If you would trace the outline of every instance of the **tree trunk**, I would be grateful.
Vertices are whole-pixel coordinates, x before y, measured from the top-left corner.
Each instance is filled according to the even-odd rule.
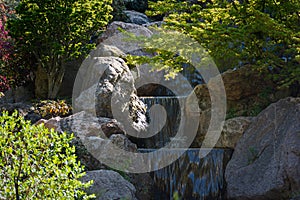
[[[35,94],[36,98],[45,99],[45,98],[54,99],[56,98],[60,89],[65,72],[65,67],[62,65],[54,67],[53,66],[49,73],[42,67],[44,66],[39,65],[37,71],[36,70],[35,87]]]
[[[37,71],[35,73],[35,97],[38,98],[43,99],[47,98],[48,94],[48,78],[46,70],[40,65],[37,67]]]
[[[64,66],[60,66],[58,71],[55,73],[51,72],[51,73],[46,75],[48,75],[48,98],[51,99],[55,99],[57,96],[62,84],[63,78],[65,73],[65,69]]]

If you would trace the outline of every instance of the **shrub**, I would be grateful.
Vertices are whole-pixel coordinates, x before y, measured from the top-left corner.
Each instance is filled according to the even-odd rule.
[[[53,199],[57,200],[62,199],[87,199],[91,197],[86,195],[81,189],[88,187],[92,183],[81,183],[78,179],[84,175],[82,166],[76,160],[75,151],[75,147],[68,145],[72,138],[65,133],[59,134],[52,129],[50,131],[41,124],[36,126],[30,125],[30,121],[26,121],[15,112],[10,116],[7,112],[3,112],[0,118],[0,199]]]
[[[5,77],[1,75],[0,76],[0,92],[2,92],[2,93],[6,91],[10,88],[9,84],[6,78],[7,77]]]
[[[7,81],[11,87],[23,85],[30,80],[30,72],[27,66],[31,59],[28,54],[24,54],[16,50],[14,41],[9,35],[9,31],[7,27],[7,19],[16,17],[14,9],[18,3],[17,1],[4,1],[0,3],[0,74],[6,77]]]
[[[29,0],[21,0],[15,9],[17,17],[8,19],[8,26],[10,30],[10,34],[15,40],[18,51],[26,55],[31,55],[36,62],[35,65],[31,66],[32,70],[38,69],[44,73],[37,73],[35,78],[43,77],[46,75],[47,80],[36,86],[36,88],[46,88],[47,97],[44,92],[35,95],[42,98],[49,98],[53,99],[57,97],[65,73],[66,73],[64,64],[71,59],[78,58],[82,56],[86,56],[91,49],[95,47],[95,44],[91,43],[91,37],[97,32],[105,27],[112,17],[109,13],[112,11],[111,0],[94,0],[90,1],[80,0],[61,0],[51,1]],[[43,87],[40,84],[44,84]]]
[[[41,115],[44,118],[49,118],[59,116],[64,117],[70,114],[71,114],[72,109],[71,105],[67,104],[65,100],[56,100],[58,101],[52,100],[43,100],[36,104],[36,113]]]

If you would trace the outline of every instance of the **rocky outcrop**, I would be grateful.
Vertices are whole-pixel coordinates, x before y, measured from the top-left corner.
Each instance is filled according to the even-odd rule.
[[[115,46],[108,45],[103,43],[102,43],[97,46],[97,47],[93,52],[93,57],[109,57],[111,56],[116,57],[120,57],[125,56],[127,55]]]
[[[113,57],[96,57],[85,63],[87,67],[86,69],[87,79],[84,83],[88,89],[82,89],[80,95],[75,100],[74,108],[76,112],[83,111],[95,112],[98,117],[116,118],[118,120],[125,126],[131,126],[133,130],[140,131],[145,130],[147,126],[146,118],[145,114],[146,108],[142,101],[140,101],[136,94],[136,89],[135,89],[133,76],[125,62],[121,58]],[[98,79],[98,82],[94,83],[92,82]],[[92,85],[91,88],[87,86]]]
[[[135,194],[136,190],[134,186],[123,178],[121,175],[114,171],[108,170],[98,170],[94,171],[88,171],[85,176],[81,178],[82,183],[83,182],[87,182],[93,179],[93,183],[91,187],[87,189],[87,193],[90,194],[95,194],[96,196],[96,200],[108,200],[117,199],[136,200]]]
[[[60,125],[60,121],[63,119],[60,117],[55,117],[48,120],[44,119],[41,119],[35,123],[35,125],[44,124],[44,127],[50,130],[53,129],[54,131],[61,132],[62,130]]]
[[[29,85],[25,87],[23,86],[21,86],[16,88],[12,88],[4,92],[4,96],[0,96],[0,104],[5,103],[17,103],[24,102],[28,101],[33,98],[34,94],[34,90],[32,86]]]
[[[225,121],[221,134],[217,142],[214,147],[217,148],[227,148],[234,149],[237,143],[247,129],[249,125],[253,119],[253,117],[238,117],[230,119],[229,119]],[[196,136],[191,146],[196,148],[201,147],[202,143],[205,138],[206,134],[206,130],[208,129],[210,116],[210,112],[206,111],[201,114],[200,119],[200,123],[198,131]]]
[[[129,20],[128,21],[128,22],[140,25],[146,24],[150,22],[149,18],[144,14],[139,12],[133,11],[131,11],[127,10],[129,11],[124,11],[124,12],[127,16]]]
[[[234,149],[237,143],[247,129],[253,119],[252,117],[237,117],[235,118],[229,119],[225,121],[221,135],[216,145],[214,146],[217,148],[227,148]]]
[[[43,123],[45,127],[50,129],[52,128],[56,131],[64,131],[68,133],[74,133],[74,138],[71,142],[76,148],[76,154],[81,163],[85,166],[87,170],[103,169],[107,167],[101,163],[100,160],[94,157],[93,152],[89,152],[89,146],[93,140],[96,143],[92,145],[103,145],[103,148],[98,149],[101,153],[106,154],[109,156],[110,152],[105,151],[105,145],[110,145],[114,144],[120,149],[131,152],[136,152],[137,148],[124,134],[123,128],[121,124],[114,119],[106,118],[97,118],[90,114],[83,111],[70,116],[65,118],[58,117],[47,120],[41,119],[35,124],[39,124]]]
[[[103,43],[109,45],[114,46],[121,50],[121,51],[126,53],[130,53],[139,49],[141,48],[139,47],[138,47],[137,43],[134,42],[124,41],[124,35],[120,33],[120,29],[128,32],[133,34],[137,36],[141,36],[150,37],[153,33],[147,27],[135,24],[122,22],[118,21],[115,21],[110,24],[107,28],[105,32],[98,38],[97,43],[98,44]]]
[[[271,105],[256,117],[252,122],[238,143],[231,159],[227,166],[226,171],[227,191],[229,199],[289,199],[299,199],[300,183],[300,98],[286,98]]]
[[[42,117],[38,114],[35,111],[36,107],[35,109],[34,106],[30,103],[21,102],[17,103],[6,103],[0,104],[0,112],[4,111],[8,111],[8,113],[12,113],[16,110],[20,116],[24,117],[25,120],[30,120],[32,124],[33,123],[34,123],[41,119]]]
[[[251,66],[245,66],[235,70],[229,70],[221,75],[224,83],[226,94],[226,102],[227,104],[226,109],[227,119],[233,118],[239,116],[256,116],[264,108],[271,103],[289,95],[289,90],[281,90],[277,89],[274,83],[267,79],[262,75],[252,69]],[[196,138],[193,144],[193,147],[199,147],[201,144],[206,134],[209,127],[211,116],[211,97],[206,84],[201,84],[194,87],[194,92],[197,97],[198,105],[200,109],[199,126]],[[196,108],[190,105],[194,105],[194,100],[191,94],[187,99],[185,107],[187,114],[191,113],[191,115]],[[227,133],[223,131],[218,147],[221,144],[226,146],[230,144],[223,144],[225,137],[230,135],[225,136]],[[211,87],[217,89],[218,87],[212,84]],[[241,127],[245,127],[242,124],[246,121],[242,121]],[[234,144],[232,142],[231,148]],[[233,125],[232,122],[228,121]]]
[[[231,118],[237,116],[254,116],[258,114],[261,110],[271,103],[277,101],[290,95],[290,91],[283,89],[276,89],[276,85],[265,77],[267,76],[266,72],[262,74],[254,70],[253,70],[252,66],[248,65],[234,70],[229,70],[222,74],[222,80],[223,80],[226,92],[227,106],[227,117]],[[199,106],[202,111],[209,110],[211,105],[209,92],[205,83],[197,86],[193,89],[199,101]]]

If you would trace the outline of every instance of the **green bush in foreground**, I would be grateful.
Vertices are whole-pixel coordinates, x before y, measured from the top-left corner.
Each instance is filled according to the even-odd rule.
[[[56,133],[53,129],[50,131],[42,125],[31,125],[30,122],[26,121],[15,112],[10,117],[7,112],[3,112],[0,118],[0,199],[49,199],[53,200],[64,199],[87,199],[91,197],[86,195],[82,190],[92,183],[81,183],[78,179],[84,175],[82,166],[76,160],[75,151],[75,147],[68,145],[73,136],[70,136],[65,133]]]

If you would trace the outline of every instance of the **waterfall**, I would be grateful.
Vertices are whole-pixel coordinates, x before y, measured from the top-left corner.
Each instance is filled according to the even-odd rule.
[[[150,154],[144,162],[153,168],[164,160],[172,158],[178,158],[175,162],[163,168],[150,173],[154,183],[154,187],[153,196],[155,200],[169,200],[173,199],[190,200],[202,200],[213,199],[215,200],[224,199],[225,184],[224,177],[225,167],[231,156],[232,151],[223,149],[205,149],[195,148],[186,150],[175,147],[160,151],[156,154]],[[159,132],[153,136],[148,138],[137,139],[134,142],[139,146],[139,152],[144,153],[151,152],[166,146],[177,133],[181,122],[185,116],[184,108],[186,97],[177,97],[170,91],[164,87],[160,87],[157,94],[166,96],[144,97],[139,97],[147,107],[147,120],[150,125],[149,130],[156,130],[157,127],[160,127]],[[185,66],[182,74],[188,79],[190,84],[193,86],[203,83],[199,73],[189,71],[191,67]],[[175,85],[182,91],[188,92],[187,86],[176,82],[176,80],[172,80]],[[158,109],[164,109],[166,112],[152,112],[152,108],[159,104]],[[207,151],[211,151],[207,155]]]
[[[224,199],[225,184],[224,181],[224,169],[231,156],[232,152],[231,150],[219,149],[212,149],[208,155],[204,157],[205,149],[195,148],[185,151],[182,149],[175,148],[166,150],[169,152],[161,151],[156,158],[148,157],[147,165],[156,166],[158,162],[171,157],[178,157],[180,158],[170,165],[151,173],[155,186],[153,194],[155,200],[168,199],[197,200],[213,199],[215,200]],[[142,153],[153,151],[165,146],[176,134],[184,111],[183,105],[187,97],[162,96],[158,97],[143,97],[139,98],[147,105],[148,110],[147,112],[148,122],[152,121],[155,126],[162,126],[163,128],[155,135],[146,139],[138,140],[137,143],[140,148],[139,151]],[[162,115],[151,113],[149,109],[153,106],[158,104],[165,108],[165,112],[167,116],[165,122]]]
[[[201,200],[210,199],[219,200],[224,199],[225,184],[224,181],[224,169],[232,153],[232,150],[214,149],[205,157],[201,156],[201,154],[208,150],[190,149],[185,151],[180,158],[169,166],[153,172],[152,175],[155,185],[154,192],[154,199],[157,200],[175,199],[176,195],[179,199],[190,200]],[[166,153],[161,152],[156,160],[168,159],[164,157],[171,155]],[[183,150],[177,149],[171,149],[173,155],[176,156],[181,154]],[[155,160],[151,160],[154,158],[149,158],[149,164],[154,165],[156,164]],[[140,149],[140,152],[146,152],[153,151],[153,149]]]
[[[166,145],[170,140],[170,139],[176,135],[180,123],[181,117],[184,114],[183,107],[186,97],[174,97],[141,97],[140,99],[144,102],[148,109],[147,114],[147,119],[149,123],[152,121],[152,125],[156,127],[149,127],[150,131],[158,126],[162,126],[162,129],[154,136],[147,139],[143,139],[143,141],[138,142],[139,147],[146,148],[160,148]],[[166,121],[160,114],[152,113],[152,116],[149,112],[149,109],[155,105],[161,105],[165,109],[166,113]]]

